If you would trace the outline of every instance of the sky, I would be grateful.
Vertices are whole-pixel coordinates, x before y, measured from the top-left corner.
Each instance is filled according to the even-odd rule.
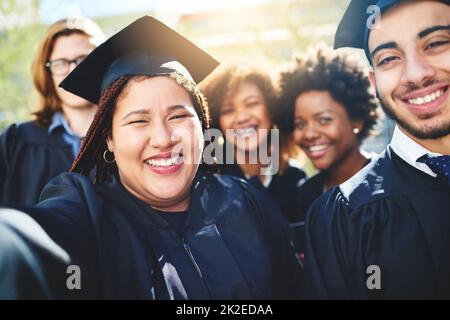
[[[165,13],[171,12],[178,14],[192,13],[217,9],[236,7],[245,5],[248,6],[264,2],[268,0],[169,0],[43,0],[40,12],[44,23],[52,23],[64,17],[79,14],[92,18],[131,13],[144,13],[156,10]]]

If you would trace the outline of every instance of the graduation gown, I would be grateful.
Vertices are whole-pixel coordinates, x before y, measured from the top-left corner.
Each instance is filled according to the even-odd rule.
[[[114,175],[106,182],[94,186],[86,176],[64,173],[53,180],[44,188],[40,203],[28,211],[60,246],[66,250],[72,258],[72,263],[81,267],[81,290],[58,292],[57,297],[70,298],[146,299],[291,299],[299,297],[299,267],[287,235],[287,227],[280,218],[279,209],[261,195],[258,190],[236,178],[199,172],[192,185],[190,207],[182,236],[178,236],[168,223],[150,207],[128,193]]]
[[[324,193],[325,179],[326,172],[322,171],[310,178],[296,190],[296,193],[294,199],[295,203],[293,207],[294,211],[290,225],[292,229],[296,253],[304,253],[304,232],[305,222],[308,210],[311,205],[318,197]]]
[[[54,243],[36,222],[24,213],[14,210],[0,208],[0,300],[8,299],[48,299],[53,298],[51,288],[49,275],[56,273],[65,272],[69,257],[63,250]]]
[[[269,195],[280,207],[284,215],[288,221],[295,221],[296,209],[296,199],[298,194],[298,190],[301,184],[302,180],[306,179],[306,175],[304,171],[294,166],[288,166],[285,172],[281,175],[278,173],[272,176],[272,180],[267,190]],[[235,176],[246,180],[245,175],[238,165],[220,165],[220,173]],[[262,185],[258,177],[253,177],[247,180],[258,188],[265,189]]]
[[[14,124],[7,128],[4,133],[0,136],[0,204],[6,205],[9,204],[32,205],[37,203],[41,192],[43,188],[51,179],[64,172],[68,171],[74,159],[71,146],[65,142],[61,136],[48,134],[48,129],[35,122],[28,122],[18,125]]]
[[[328,299],[333,298],[357,299],[376,298],[382,299],[411,298],[450,298],[450,190],[447,185],[411,166],[398,156],[389,148],[348,181],[328,192],[314,203],[307,217],[306,232],[305,275],[305,293],[307,297]],[[374,265],[380,267],[378,271],[367,267]]]

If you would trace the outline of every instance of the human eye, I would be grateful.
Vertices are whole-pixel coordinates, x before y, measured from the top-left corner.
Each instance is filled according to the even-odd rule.
[[[80,64],[87,56],[88,55],[85,55],[81,56],[75,59],[75,61],[76,65]]]
[[[294,124],[295,129],[299,129],[300,130],[304,129],[306,125],[304,121],[296,121]]]
[[[51,72],[58,73],[65,72],[69,64],[69,61],[65,59],[58,59],[48,63],[47,66],[50,68]]]
[[[130,119],[127,123],[127,125],[142,125],[147,123],[148,121],[146,119],[140,118],[136,118],[134,119]]]
[[[189,117],[191,117],[191,114],[185,113],[180,113],[182,114],[177,114],[173,115],[168,119],[170,120],[177,120]]]
[[[234,112],[234,108],[230,106],[231,107],[222,107],[220,111],[221,115],[225,115],[230,114]]]
[[[329,123],[333,120],[332,117],[327,116],[323,116],[319,118],[319,122],[321,125],[325,125]]]
[[[425,48],[425,50],[431,50],[436,48],[436,49],[447,45],[450,44],[450,40],[449,38],[445,38],[441,36],[437,37],[435,37],[426,43]]]
[[[395,56],[390,56],[386,57],[382,59],[381,58],[377,64],[377,66],[384,66],[389,64],[396,60],[400,59],[399,58]]]
[[[59,67],[64,66],[68,64],[68,60],[64,59],[58,59],[51,62],[51,63],[53,67]]]
[[[248,101],[246,104],[247,107],[252,107],[256,106],[260,104],[259,100],[250,100],[252,101]]]

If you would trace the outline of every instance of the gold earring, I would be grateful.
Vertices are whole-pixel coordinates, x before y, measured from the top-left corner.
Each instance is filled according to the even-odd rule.
[[[353,131],[354,134],[358,134],[360,131],[360,129],[358,128],[354,128]]]
[[[104,160],[107,164],[111,164],[115,162],[115,158],[112,159],[114,160],[108,160],[106,157],[107,152],[109,152],[109,151],[110,150],[106,149],[103,154],[103,158]],[[111,151],[110,153],[113,155],[114,158],[114,155]]]

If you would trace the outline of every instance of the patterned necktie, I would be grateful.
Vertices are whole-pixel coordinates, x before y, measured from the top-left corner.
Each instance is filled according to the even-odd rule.
[[[437,174],[438,178],[442,179],[444,181],[450,186],[450,155],[438,156],[433,157],[426,155],[424,155],[424,156],[418,159],[418,161],[426,164],[433,172]]]

